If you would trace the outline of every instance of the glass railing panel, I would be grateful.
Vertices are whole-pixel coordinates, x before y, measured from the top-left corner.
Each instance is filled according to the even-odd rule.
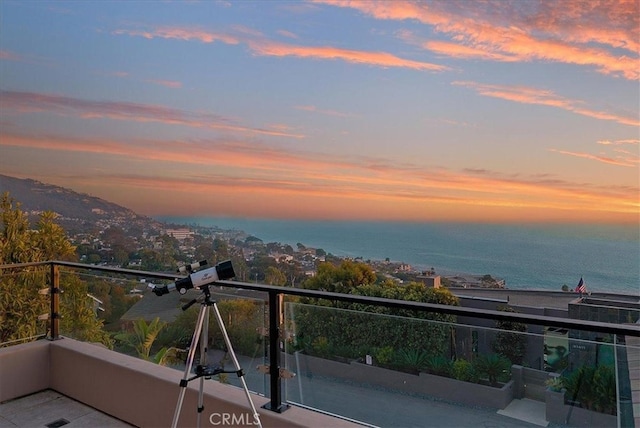
[[[49,330],[50,297],[49,288],[50,269],[46,266],[34,267],[18,269],[7,269],[0,271],[0,347],[10,346],[46,337]]]
[[[258,372],[256,367],[264,365],[267,346],[265,312],[265,303],[263,299],[254,297],[234,288],[209,286],[211,304],[205,304],[205,293],[198,289],[190,289],[184,296],[175,291],[158,297],[147,288],[135,298],[139,300],[122,315],[119,330],[112,335],[116,350],[185,372],[190,348],[196,346],[189,379],[198,365],[205,365],[216,373],[211,379],[237,386],[242,386],[236,373],[223,373],[236,370],[232,351],[245,375],[245,380],[250,391],[262,394],[268,390],[263,374]],[[157,330],[150,348],[141,348],[137,342],[139,335],[135,332],[147,331],[151,334]],[[201,318],[200,335],[194,340],[194,334]],[[207,345],[208,352],[204,356],[201,352],[203,342]],[[226,331],[232,350],[227,346],[224,337]]]
[[[131,291],[137,288],[138,280],[124,275],[110,274],[67,268],[61,268],[59,277],[60,297],[60,335],[82,341],[102,344],[110,349],[118,349],[114,336],[120,329],[120,317],[139,300],[139,296]]]
[[[286,336],[283,366],[296,376],[285,381],[284,396],[288,402],[378,426],[424,426],[425,420],[439,426],[473,426],[486,422],[502,426],[530,426],[534,424],[617,426],[619,414],[623,421],[629,414],[629,377],[628,354],[632,348],[627,344],[595,333],[585,339],[584,333],[550,331],[541,327],[509,325],[509,330],[474,326],[481,321],[468,319],[469,324],[454,323],[359,312],[323,306],[288,303],[285,307]],[[484,325],[497,323],[484,321]]]
[[[169,367],[184,372],[200,312],[209,316],[208,329],[198,336],[190,378],[198,365],[205,365],[216,371],[231,371],[235,373],[218,373],[211,379],[241,387],[241,382],[236,373],[234,361],[224,339],[223,330],[227,333],[234,354],[244,374],[249,391],[264,394],[269,391],[268,378],[257,370],[257,366],[265,366],[268,341],[266,334],[266,304],[264,299],[236,288],[209,286],[211,305],[204,305],[204,292],[199,289],[190,289],[183,295],[175,291],[158,297],[151,290],[152,286],[169,283],[161,280],[152,281],[130,275],[122,275],[70,269],[63,269],[60,275],[60,287],[63,291],[60,300],[61,319],[60,334],[77,340],[100,343],[115,351]],[[206,340],[208,351],[203,362],[201,350],[202,340]],[[221,324],[217,320],[216,311],[220,314]]]

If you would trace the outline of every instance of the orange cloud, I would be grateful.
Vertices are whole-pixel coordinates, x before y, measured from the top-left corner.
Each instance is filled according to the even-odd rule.
[[[283,30],[278,30],[278,34],[288,38],[294,39],[298,39],[298,36],[295,34],[289,31]]]
[[[195,40],[205,43],[212,43],[218,41],[229,44],[238,44],[242,42],[246,43],[255,55],[283,57],[288,56],[326,60],[342,60],[350,63],[370,65],[380,67],[397,67],[417,70],[440,71],[449,70],[445,66],[424,62],[410,60],[401,58],[386,52],[374,52],[344,49],[327,46],[319,47],[300,46],[270,41],[253,32],[249,34],[249,30],[239,31],[243,35],[238,37],[227,34],[210,32],[205,30],[176,27],[162,27],[147,31],[135,30],[116,30],[113,34],[122,35],[139,36],[149,39],[158,38],[175,39],[188,41]]]
[[[147,80],[147,82],[170,88],[177,89],[182,87],[182,82],[177,81],[161,80],[153,79],[151,80]]]
[[[106,176],[93,169],[84,172],[77,167],[74,173],[79,183],[97,180],[95,185],[106,186],[100,192],[128,193],[133,188],[153,188],[156,193],[179,189],[191,198],[200,199],[190,192],[210,191],[219,196],[223,194],[235,201],[256,202],[262,199],[269,205],[295,210],[295,205],[308,204],[322,211],[326,202],[336,210],[328,218],[343,215],[345,205],[365,218],[378,215],[379,209],[368,212],[364,207],[373,207],[377,204],[400,218],[400,211],[410,218],[418,213],[406,212],[412,207],[423,215],[446,206],[450,213],[456,210],[484,213],[498,208],[522,210],[549,210],[567,212],[576,211],[621,217],[637,215],[639,206],[637,198],[638,188],[590,185],[583,183],[573,183],[547,177],[506,176],[490,171],[479,170],[453,171],[440,168],[437,173],[420,165],[390,163],[382,160],[362,158],[337,160],[329,156],[223,140],[168,141],[144,140],[122,142],[112,140],[9,134],[5,132],[0,137],[0,145],[29,150],[47,150],[52,152],[83,153],[86,165],[94,162],[101,168],[113,161],[114,165],[156,161],[153,171],[164,171],[162,176],[155,173],[144,174],[138,165],[138,176],[120,175],[115,171]],[[139,200],[130,204],[136,210],[143,202]],[[183,208],[191,205],[185,200]],[[116,201],[123,197],[116,195]]]
[[[121,29],[113,31],[113,34],[120,35],[140,36],[149,39],[160,38],[171,39],[175,39],[187,41],[196,40],[205,43],[213,43],[218,41],[223,43],[235,45],[241,43],[238,39],[231,35],[223,33],[216,33],[200,29],[194,28],[168,27],[159,27],[149,31],[137,30],[127,30]]]
[[[629,160],[619,160],[604,156],[600,156],[586,153],[573,152],[555,149],[549,149],[550,151],[572,156],[594,160],[604,163],[615,165],[628,167],[632,167],[636,166],[637,159],[635,163]]]
[[[24,61],[24,59],[22,56],[10,51],[4,50],[0,50],[0,60],[19,61]]]
[[[612,141],[608,140],[603,140],[597,141],[598,144],[605,145],[621,145],[625,144],[638,145],[640,144],[640,139],[625,139],[621,140]]]
[[[438,41],[427,41],[421,44],[425,48],[438,54],[461,59],[480,59],[507,62],[517,62],[519,58],[501,53],[494,52],[478,47],[466,46],[450,42]]]
[[[355,115],[347,113],[343,113],[338,111],[333,110],[319,109],[316,106],[308,105],[306,106],[295,106],[295,109],[311,112],[323,114],[324,115],[342,117],[354,117]]]
[[[87,119],[103,118],[136,122],[155,122],[172,125],[177,125],[251,134],[295,138],[304,138],[299,134],[294,134],[261,128],[252,128],[234,124],[229,118],[209,113],[184,111],[163,106],[122,102],[100,101],[94,101],[49,94],[9,91],[0,90],[0,107],[4,108],[5,113],[11,110],[23,113],[42,112],[48,112],[65,116],[75,116]]]
[[[383,52],[371,52],[336,48],[327,46],[323,47],[319,47],[299,46],[262,40],[263,41],[249,41],[248,43],[251,50],[257,55],[282,57],[285,56],[294,56],[303,58],[322,59],[334,60],[339,59],[351,63],[372,65],[382,67],[395,67],[408,68],[417,70],[440,71],[448,70],[450,68],[444,66],[430,63],[403,59],[389,53]]]
[[[422,46],[442,54],[462,58],[481,58],[499,61],[522,61],[541,60],[595,67],[599,72],[636,80],[640,78],[640,70],[638,66],[640,5],[635,1],[612,2],[608,1],[573,1],[526,3],[513,1],[465,3],[463,8],[456,2],[438,2],[420,3],[404,1],[378,1],[314,0],[314,2],[340,7],[352,8],[377,19],[392,20],[414,20],[430,26],[437,32],[449,35],[452,42],[425,41]],[[619,49],[626,50],[628,55],[615,53]]]
[[[451,84],[470,88],[482,95],[527,104],[545,105],[562,109],[581,115],[591,117],[596,119],[614,121],[625,125],[636,126],[640,126],[640,121],[638,118],[626,117],[613,114],[584,108],[579,106],[580,101],[565,99],[548,90],[543,90],[535,88],[520,86],[494,85],[467,81],[456,81]]]

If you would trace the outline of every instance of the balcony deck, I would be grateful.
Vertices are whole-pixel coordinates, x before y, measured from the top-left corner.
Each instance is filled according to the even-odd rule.
[[[101,346],[65,338],[56,341],[42,340],[0,349],[0,403],[4,403],[2,409],[3,418],[8,421],[7,427],[20,426],[43,426],[60,418],[69,419],[63,414],[66,408],[79,409],[70,418],[78,418],[83,411],[90,417],[91,413],[84,408],[80,409],[76,403],[57,400],[30,405],[29,400],[13,400],[42,391],[50,390],[125,422],[130,426],[151,427],[171,426],[182,372],[111,351]],[[254,426],[244,390],[217,382],[204,382],[204,409],[214,409],[206,414],[202,426],[221,425],[209,422],[212,411],[220,419],[227,415],[236,417],[235,426]],[[263,397],[256,395],[251,399],[258,410],[263,427],[319,427],[352,428],[360,425],[350,421],[302,408],[294,407],[281,414],[260,408],[269,401]],[[182,427],[196,426],[198,387],[190,384],[186,388],[184,402],[178,425]],[[81,422],[78,426],[100,426]]]
[[[79,428],[90,427],[115,428],[125,428],[133,426],[52,390],[46,390],[0,404],[0,428],[55,427]]]
[[[37,341],[0,350],[0,428],[60,426],[77,427],[124,427],[137,426],[148,427],[169,426],[175,408],[180,372],[117,353],[95,345],[65,338],[57,341]],[[417,426],[415,421],[431,421],[440,426],[474,426],[535,427],[540,417],[526,407],[505,410],[499,413],[494,410],[472,408],[369,388],[360,388],[354,385],[343,385],[338,395],[330,384],[323,393],[330,394],[344,406],[359,407],[363,413],[376,412],[386,415],[380,421],[383,426]],[[366,425],[294,406],[281,414],[258,408],[263,427],[325,427],[346,428]],[[238,388],[213,382],[205,382],[205,409],[223,413],[249,415],[246,399]],[[179,426],[195,426],[195,388],[189,385]],[[263,397],[255,396],[254,400],[257,407],[268,401]],[[214,426],[208,421],[203,421],[202,426]],[[68,424],[59,424],[63,418]]]

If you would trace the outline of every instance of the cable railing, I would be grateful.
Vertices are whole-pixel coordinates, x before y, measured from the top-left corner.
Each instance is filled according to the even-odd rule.
[[[628,337],[640,338],[640,324],[611,323],[457,306],[443,305],[305,289],[226,280],[211,281],[211,286],[253,291],[264,298],[266,319],[264,337],[267,342],[263,372],[266,379],[264,393],[269,399],[266,409],[280,413],[288,408],[288,402],[304,405],[304,391],[302,379],[298,379],[299,389],[284,385],[289,371],[302,371],[302,366],[315,367],[314,357],[322,354],[322,343],[307,344],[308,351],[301,361],[300,347],[293,346],[291,336],[300,333],[300,325],[309,324],[311,318],[328,319],[335,316],[350,320],[347,324],[351,326],[379,325],[401,330],[400,323],[410,323],[414,321],[398,321],[394,317],[371,313],[344,312],[336,306],[358,305],[369,308],[373,307],[433,314],[468,320],[483,320],[516,323],[561,331],[581,332],[607,337],[612,347],[617,370],[619,345]],[[46,292],[50,299],[46,338],[55,341],[61,337],[60,320],[61,269],[86,273],[150,280],[175,281],[186,277],[178,274],[145,271],[62,261],[43,262],[0,265],[0,277],[18,272],[28,272],[38,268],[46,273],[48,282]],[[453,322],[445,322],[444,326],[449,329],[443,342],[450,340],[469,344],[469,349],[464,352],[477,354],[477,335],[496,335],[488,329],[475,328],[472,324],[463,325]],[[362,352],[361,358],[350,356],[351,360],[367,366],[374,360],[384,361],[384,351],[391,355],[390,347],[381,345]],[[292,298],[303,298],[307,301],[323,300],[335,305],[312,310]],[[437,321],[417,320],[423,324],[420,328],[429,328],[432,335],[442,330]],[[591,347],[589,340],[583,346],[577,337],[572,344],[578,353],[581,346]],[[601,359],[607,353],[609,348],[596,345]],[[329,329],[332,325],[327,321],[321,328]],[[287,390],[293,399],[286,400]],[[392,366],[390,355],[386,365]],[[333,311],[330,316],[321,311]],[[357,371],[366,369],[355,365]],[[531,342],[543,338],[529,338]],[[379,352],[373,356],[365,352]],[[357,321],[364,316],[368,321]],[[326,363],[321,370],[328,370]],[[424,362],[422,368],[429,364]]]

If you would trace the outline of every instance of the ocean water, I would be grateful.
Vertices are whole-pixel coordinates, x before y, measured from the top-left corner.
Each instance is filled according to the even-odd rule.
[[[275,220],[202,217],[161,217],[162,221],[242,230],[267,242],[278,242],[294,246],[298,243],[324,250],[337,256],[405,262],[421,269],[434,268],[439,275],[465,274],[490,275],[506,280],[506,287],[513,289],[535,289],[558,290],[565,284],[574,289],[580,278],[584,278],[588,291],[613,292],[640,295],[640,228],[636,226],[596,225],[545,225],[535,224],[507,225],[485,224],[326,221]]]

